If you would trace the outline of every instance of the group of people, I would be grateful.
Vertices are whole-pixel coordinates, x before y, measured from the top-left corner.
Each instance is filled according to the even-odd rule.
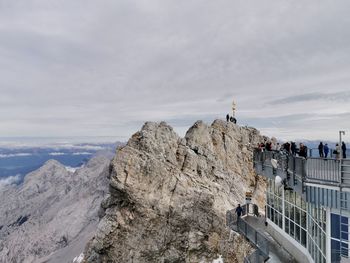
[[[231,117],[228,113],[226,116],[227,123],[228,122],[232,122],[236,124],[237,122],[236,118],[232,116]]]
[[[308,150],[307,146],[302,143],[300,143],[298,148],[296,143],[292,141],[281,144],[279,142],[267,140],[267,141],[258,144],[258,147],[259,151],[281,151],[285,152],[294,156],[298,156],[306,158],[308,157]],[[347,158],[346,153],[347,147],[346,149],[346,145],[343,141],[341,145],[337,144],[336,144],[335,148],[332,153],[333,154],[334,154],[336,159],[340,159],[341,156],[343,159]],[[328,157],[330,153],[330,149],[327,143],[323,144],[321,141],[318,147],[319,153],[319,157],[322,158],[326,158]]]
[[[265,143],[260,143],[257,148],[261,151],[283,151],[289,154],[291,154],[295,156],[297,155],[301,157],[307,158],[308,154],[308,150],[307,146],[302,143],[299,144],[299,148],[297,148],[297,146],[295,142],[287,142],[281,145],[279,142],[266,141]]]
[[[329,148],[327,143],[326,142],[323,146],[323,144],[321,141],[318,147],[319,153],[319,157],[322,158],[327,158],[329,153]]]
[[[265,143],[260,143],[258,146],[258,148],[262,151],[280,151],[282,149],[280,143],[274,143],[270,141],[266,141]]]
[[[333,149],[333,154],[335,154],[336,158],[336,159],[340,159],[340,157],[341,155],[344,160],[346,157],[346,149],[347,151],[346,145],[343,141],[341,146],[337,143],[334,150]],[[320,158],[327,158],[329,153],[329,148],[327,143],[323,144],[321,141],[318,147],[319,153]]]

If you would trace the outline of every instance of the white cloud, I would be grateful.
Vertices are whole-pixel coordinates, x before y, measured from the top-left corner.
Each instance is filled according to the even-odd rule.
[[[118,141],[124,141],[128,138],[124,137],[81,137],[77,138],[73,137],[66,137],[68,138],[58,137],[43,138],[35,137],[28,137],[4,138],[0,137],[0,148],[20,149],[31,148],[42,148],[40,149],[50,148],[54,149],[58,151],[60,150],[95,151],[102,150],[105,148],[105,144],[113,144]]]
[[[4,187],[5,186],[19,183],[20,179],[21,181],[21,176],[19,175],[15,175],[17,176],[11,176],[1,179],[0,180],[0,188]]]
[[[238,108],[237,117],[242,124],[254,118],[262,119],[291,114],[315,114],[325,109],[331,112],[350,112],[349,105],[345,101],[330,102],[310,99],[286,104],[270,105],[270,101],[316,93],[340,93],[348,91],[350,71],[350,36],[348,14],[350,10],[350,2],[346,0],[314,2],[306,1],[274,1],[254,2],[234,0],[176,2],[165,0],[137,1],[133,0],[71,1],[17,1],[5,0],[0,3],[0,66],[2,75],[0,85],[2,112],[0,116],[0,136],[61,136],[110,135],[127,137],[140,128],[145,120],[178,120],[175,127],[182,132],[184,124],[206,116],[225,116],[230,109],[232,97],[236,99]],[[327,123],[315,122],[313,135],[333,139],[334,130],[341,128],[350,129],[349,121],[344,116]],[[308,137],[310,132],[304,128],[304,122],[296,123],[295,131]],[[247,124],[261,128],[258,121]],[[275,130],[275,136],[284,135]],[[289,128],[282,125],[279,129]]]
[[[21,157],[30,156],[33,154],[29,153],[17,153],[13,154],[0,154],[0,158],[6,158]]]

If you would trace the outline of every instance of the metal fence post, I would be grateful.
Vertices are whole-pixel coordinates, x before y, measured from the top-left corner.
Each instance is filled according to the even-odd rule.
[[[303,159],[302,162],[302,192],[303,194],[306,190],[305,188],[306,186],[305,187],[306,175],[306,167],[307,159]]]
[[[262,171],[266,170],[265,169],[265,153],[264,152],[260,153],[262,154],[262,159],[261,157],[262,161]]]
[[[295,186],[297,184],[296,175],[295,177],[296,171],[296,160],[295,156],[291,157],[293,158],[293,182]]]

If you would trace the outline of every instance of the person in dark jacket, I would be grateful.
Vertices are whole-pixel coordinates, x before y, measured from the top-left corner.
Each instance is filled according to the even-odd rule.
[[[241,217],[243,210],[241,206],[240,205],[239,203],[237,207],[235,210],[236,213],[238,218]]]
[[[341,145],[343,158],[344,160],[346,157],[346,146],[344,142],[342,142],[342,147]]]
[[[291,151],[292,155],[294,155],[295,156],[297,152],[296,142],[295,144],[295,142],[291,142],[291,146],[289,147],[291,147]]]
[[[227,122],[229,122],[230,118],[229,114],[227,114],[226,117]]]
[[[307,158],[307,147],[302,143],[300,143],[299,154],[300,158],[301,157]]]
[[[266,143],[265,147],[266,151],[271,151],[272,150],[272,146],[271,142],[266,142]]]
[[[283,144],[282,149],[289,154],[290,154],[291,149],[290,148],[291,146],[289,142],[287,142]]]
[[[321,141],[318,147],[320,159],[321,158],[325,157],[324,156],[324,146],[322,142]]]
[[[327,142],[324,146],[324,157],[327,158],[328,157],[329,149]]]

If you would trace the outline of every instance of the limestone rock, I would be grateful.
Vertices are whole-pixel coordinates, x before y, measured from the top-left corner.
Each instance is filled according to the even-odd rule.
[[[110,159],[100,156],[91,159],[85,166],[73,172],[68,171],[62,164],[53,160],[47,161],[42,167],[26,176],[23,184],[16,186],[7,186],[0,189],[0,262],[19,262],[30,263],[49,262],[66,263],[70,262],[83,251],[85,245],[92,236],[97,227],[98,219],[98,212],[100,205],[108,190],[108,181],[107,176]]]
[[[188,131],[184,138],[179,137],[167,123],[146,123],[139,132],[135,133],[124,147],[120,148],[110,165],[110,197],[102,205],[105,209],[104,215],[99,224],[97,232],[86,248],[84,262],[131,262],[135,263],[158,262],[212,262],[220,254],[224,256],[226,262],[243,262],[243,255],[252,248],[240,236],[230,239],[230,234],[225,225],[225,212],[240,203],[244,203],[245,191],[254,191],[253,202],[263,204],[265,183],[257,177],[253,170],[252,150],[263,138],[256,129],[240,126],[217,119],[209,126],[201,121],[196,122]]]

